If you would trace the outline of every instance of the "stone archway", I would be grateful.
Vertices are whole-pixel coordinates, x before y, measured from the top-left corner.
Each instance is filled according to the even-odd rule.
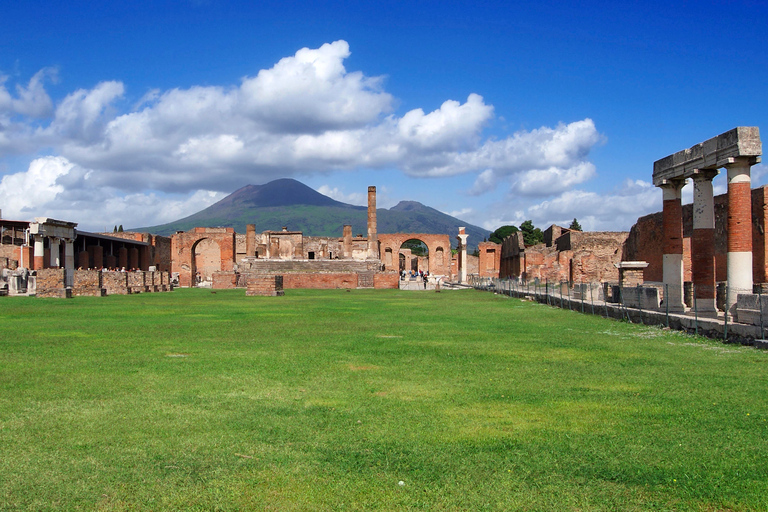
[[[233,228],[203,228],[199,227],[186,232],[174,234],[171,238],[172,272],[178,273],[180,287],[196,286],[196,272],[200,270],[201,263],[212,270],[233,271],[235,262],[235,234]],[[219,251],[218,269],[211,258],[209,263],[205,263],[206,253],[209,257],[215,252],[209,243],[214,243]],[[202,260],[194,255],[199,248],[202,253]],[[204,240],[210,240],[200,247],[199,244]]]
[[[430,275],[450,276],[451,272],[450,265],[450,254],[451,244],[449,235],[406,233],[397,233],[393,234],[378,234],[381,254],[383,254],[382,264],[386,271],[401,271],[401,248],[407,241],[416,240],[424,245],[426,254],[421,257],[421,261],[417,260],[418,269],[429,271]],[[406,263],[403,268],[407,271],[411,270],[411,266]],[[406,247],[411,254],[414,249]],[[412,254],[412,258],[418,258],[418,255]]]

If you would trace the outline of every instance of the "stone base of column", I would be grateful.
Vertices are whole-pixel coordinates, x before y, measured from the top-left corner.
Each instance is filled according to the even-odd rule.
[[[663,254],[663,272],[665,288],[665,295],[664,300],[666,305],[668,305],[669,311],[675,313],[684,313],[686,309],[683,298],[683,258],[682,254]]]
[[[712,318],[717,317],[718,312],[716,306],[715,299],[711,298],[706,298],[702,299],[695,299],[695,310],[697,315],[704,317]]]
[[[753,258],[751,252],[727,252],[727,287],[726,309],[730,315],[734,316],[738,313],[736,307],[738,294],[753,294],[752,266]]]

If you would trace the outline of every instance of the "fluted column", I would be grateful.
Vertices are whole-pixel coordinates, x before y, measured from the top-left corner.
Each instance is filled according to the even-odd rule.
[[[459,227],[459,233],[457,236],[459,247],[458,263],[459,283],[465,283],[467,279],[467,272],[466,268],[467,264],[467,240],[468,236],[465,232],[465,227]]]

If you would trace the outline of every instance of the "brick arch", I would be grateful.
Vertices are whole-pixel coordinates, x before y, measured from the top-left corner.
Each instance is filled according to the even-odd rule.
[[[449,235],[437,234],[403,233],[397,233],[395,234],[379,234],[378,236],[380,255],[385,255],[388,249],[392,252],[393,256],[399,254],[400,247],[405,241],[413,239],[421,241],[426,245],[429,252],[429,256],[430,274],[450,276],[450,253],[451,245]],[[398,271],[399,267],[399,258],[393,257],[392,264],[387,264],[386,259],[382,259],[382,264],[386,271]],[[443,253],[443,259],[441,266],[435,257],[439,251]]]
[[[235,233],[233,228],[202,228],[198,227],[190,231],[175,234],[171,238],[172,272],[178,272],[180,286],[187,287],[194,285],[193,277],[195,270],[194,253],[197,246],[202,240],[207,239],[217,244],[220,250],[220,270],[225,271],[233,271],[235,262]]]

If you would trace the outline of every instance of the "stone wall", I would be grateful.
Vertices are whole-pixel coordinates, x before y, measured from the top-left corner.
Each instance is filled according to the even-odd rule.
[[[72,298],[71,289],[65,287],[65,269],[60,268],[38,269],[36,279],[37,283],[36,296],[42,298]]]
[[[72,296],[95,296],[100,297],[106,295],[106,290],[102,285],[102,272],[99,270],[75,270],[74,273]]]
[[[373,275],[374,287],[376,289],[399,289],[399,274],[394,272],[385,272],[383,273],[376,273]]]
[[[130,272],[126,272],[127,276],[128,286],[131,293],[141,293],[148,292],[149,290],[146,284],[144,271],[134,271]]]
[[[106,295],[126,295],[129,293],[128,280],[128,272],[112,271],[107,272],[102,272],[102,286],[106,291]]]

